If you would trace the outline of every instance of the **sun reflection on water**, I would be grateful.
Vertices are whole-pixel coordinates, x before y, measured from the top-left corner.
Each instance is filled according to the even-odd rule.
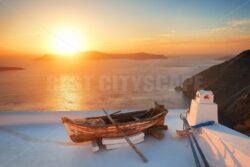
[[[79,77],[75,76],[65,75],[66,76],[61,76],[56,83],[55,88],[56,88],[54,94],[57,99],[56,102],[57,102],[56,107],[57,109],[61,111],[70,110],[70,111],[75,110],[80,110],[82,105],[83,97],[83,95],[79,92],[82,92],[82,88]]]

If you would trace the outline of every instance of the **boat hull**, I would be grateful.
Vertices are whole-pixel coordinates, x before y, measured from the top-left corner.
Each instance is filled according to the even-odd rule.
[[[62,120],[65,127],[71,140],[74,142],[78,143],[92,140],[96,140],[102,138],[112,138],[121,137],[123,136],[117,128],[117,127],[111,124],[107,125],[87,125],[89,126],[80,125],[79,123],[75,123],[74,120],[71,120],[63,116]],[[136,133],[145,131],[145,130],[155,126],[163,126],[165,121],[165,117],[167,113],[167,111],[162,111],[150,118],[142,119],[130,122],[121,123],[117,123],[120,129],[127,135],[131,135],[136,134]],[[146,111],[139,111],[135,112],[125,113],[113,116],[113,118],[126,117],[132,116],[137,114],[141,112],[142,113]],[[87,118],[90,119],[105,118],[105,116],[100,116],[102,117],[97,117]]]

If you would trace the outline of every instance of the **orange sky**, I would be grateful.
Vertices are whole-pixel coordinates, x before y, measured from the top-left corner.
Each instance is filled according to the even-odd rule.
[[[205,2],[206,1],[199,2],[191,0],[188,4],[177,2],[156,0],[154,4],[150,1],[141,2],[137,1],[110,1],[106,2],[98,1],[81,1],[75,0],[63,2],[58,0],[52,1],[47,0],[41,1],[9,1],[3,0],[0,5],[0,55],[13,54],[38,54],[53,53],[57,47],[57,51],[67,51],[67,48],[54,42],[56,38],[63,39],[64,43],[72,45],[71,41],[74,43],[77,51],[97,50],[107,52],[141,52],[162,53],[168,55],[205,55],[234,54],[249,48],[250,44],[250,23],[249,4],[242,5],[243,1],[229,2],[225,0]],[[67,29],[65,33],[75,33],[68,38],[60,37],[60,33],[61,29]]]

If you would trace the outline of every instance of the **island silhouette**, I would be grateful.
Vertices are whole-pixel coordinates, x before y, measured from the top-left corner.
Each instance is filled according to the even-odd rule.
[[[158,59],[164,59],[168,58],[164,55],[162,54],[154,54],[142,52],[134,53],[107,53],[96,51],[89,51],[85,52],[79,53],[73,56],[82,59],[100,60],[107,59],[128,59],[139,60]],[[42,56],[35,59],[35,60],[40,61],[47,61],[60,59],[68,56],[62,56],[55,54],[46,54]]]

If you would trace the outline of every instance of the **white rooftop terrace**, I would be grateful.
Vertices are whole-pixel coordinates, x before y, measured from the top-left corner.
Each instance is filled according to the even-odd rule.
[[[76,144],[71,142],[61,122],[60,116],[79,117],[84,117],[103,114],[102,111],[64,112],[0,112],[0,167],[28,167],[26,166],[40,167],[44,166],[49,167],[53,167],[57,166],[64,167],[118,167],[137,167],[141,166],[146,167],[154,167],[163,166],[178,167],[182,166],[189,167],[194,167],[195,163],[189,143],[187,138],[177,138],[175,135],[177,129],[182,129],[182,120],[179,119],[179,114],[186,110],[170,110],[166,118],[166,123],[170,129],[165,132],[165,136],[163,140],[157,140],[148,135],[143,142],[136,145],[149,161],[145,165],[129,146],[114,150],[104,150],[94,153],[91,150],[90,143]],[[246,166],[250,164],[250,142],[249,137],[218,124],[216,124],[202,128],[198,131],[194,133],[211,167],[212,166]]]

